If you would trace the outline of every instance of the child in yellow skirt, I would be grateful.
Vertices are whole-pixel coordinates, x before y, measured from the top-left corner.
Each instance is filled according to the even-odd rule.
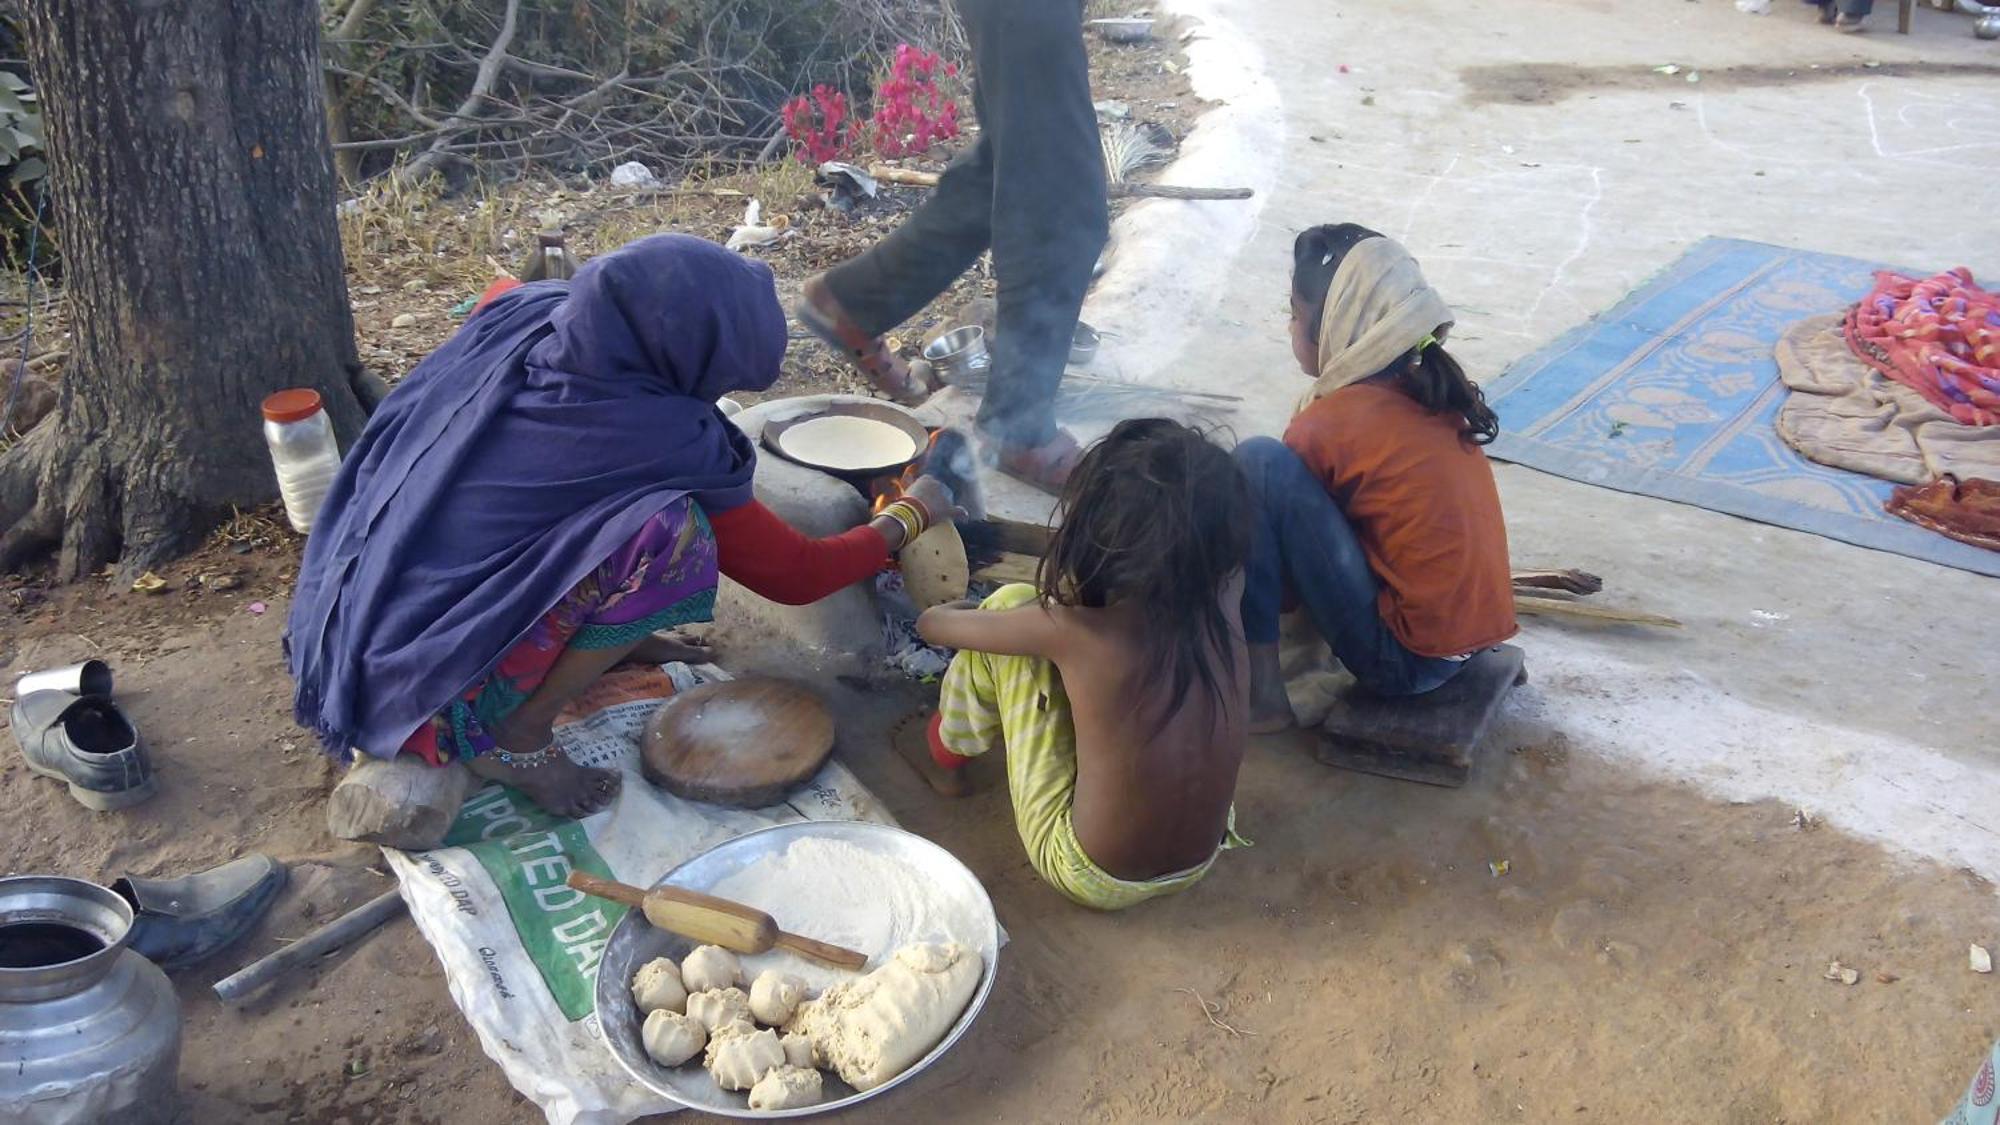
[[[938,772],[955,771],[976,755],[1004,748],[1017,827],[1033,868],[1055,889],[1084,906],[1112,911],[1188,887],[1205,875],[1220,850],[1237,845],[1231,801],[1246,742],[1249,673],[1239,609],[1251,521],[1246,484],[1229,455],[1189,427],[1162,418],[1124,421],[1084,456],[1064,491],[1060,520],[1035,586],[1006,586],[981,603],[941,607],[923,613],[917,628],[928,642],[956,649],[930,733],[930,756]]]

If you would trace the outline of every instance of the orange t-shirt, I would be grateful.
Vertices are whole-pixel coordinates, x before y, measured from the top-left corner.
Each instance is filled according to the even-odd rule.
[[[1369,565],[1382,587],[1377,609],[1396,636],[1415,654],[1436,657],[1458,656],[1495,645],[1517,633],[1505,526],[1491,467],[1481,449],[1462,438],[1457,415],[1431,413],[1392,384],[1369,382],[1339,388],[1310,406],[1290,423],[1283,440],[1322,480],[1355,529]]]

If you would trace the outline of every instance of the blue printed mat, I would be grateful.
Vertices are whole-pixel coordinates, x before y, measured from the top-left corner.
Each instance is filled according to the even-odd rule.
[[[1788,391],[1780,380],[1773,350],[1782,330],[1799,319],[1842,309],[1869,292],[1878,264],[1739,240],[1710,238],[1606,313],[1517,364],[1487,389],[1503,431],[1488,452],[1502,460],[1621,491],[1658,497],[1988,575],[2000,576],[2000,554],[1955,541],[1892,516],[1882,509],[1893,487],[1886,481],[1809,462],[1778,437],[1773,422]]]

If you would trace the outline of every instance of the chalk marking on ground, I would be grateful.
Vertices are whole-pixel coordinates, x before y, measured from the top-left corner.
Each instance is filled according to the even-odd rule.
[[[1636,765],[1731,801],[1776,799],[1895,850],[1963,868],[2000,883],[1999,767],[1957,759],[1911,741],[1852,729],[1742,701],[1691,670],[1639,666],[1620,657],[1611,645],[1538,627],[1525,635],[1531,679],[1510,701],[1506,722],[1525,738],[1536,728],[1563,731],[1576,750]]]

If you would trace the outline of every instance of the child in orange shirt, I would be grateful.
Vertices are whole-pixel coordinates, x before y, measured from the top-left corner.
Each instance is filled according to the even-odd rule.
[[[1365,687],[1383,695],[1414,695],[1435,689],[1456,674],[1464,657],[1502,642],[1516,632],[1504,521],[1490,466],[1480,447],[1497,436],[1498,422],[1481,393],[1440,345],[1453,316],[1400,244],[1352,223],[1308,229],[1295,241],[1291,331],[1295,359],[1314,383],[1280,442],[1267,437],[1247,440],[1235,451],[1258,505],[1242,610],[1251,668],[1253,731],[1279,730],[1295,721],[1287,701],[1278,656],[1278,619],[1285,592],[1294,594],[1344,666]]]

